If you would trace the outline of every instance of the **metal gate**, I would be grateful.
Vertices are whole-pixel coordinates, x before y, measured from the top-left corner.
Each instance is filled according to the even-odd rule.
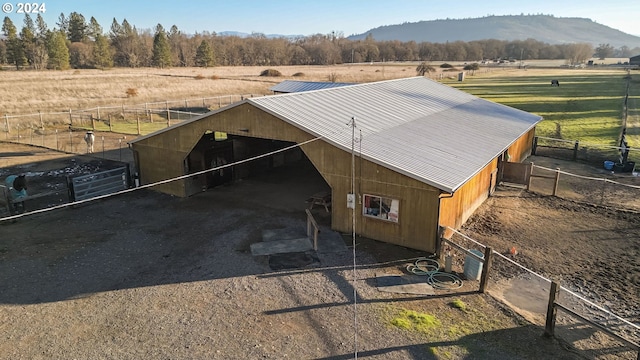
[[[531,174],[531,163],[502,162],[499,163],[500,169],[500,182],[506,182],[510,183],[517,184],[527,185]]]
[[[74,202],[92,198],[120,191],[129,188],[129,168],[127,166],[101,172],[71,178],[67,178],[70,200]]]

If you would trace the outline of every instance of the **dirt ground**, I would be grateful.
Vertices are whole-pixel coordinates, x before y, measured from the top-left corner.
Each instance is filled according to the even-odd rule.
[[[505,292],[476,293],[478,282],[468,281],[456,292],[440,291],[434,296],[414,296],[378,292],[375,281],[376,274],[401,274],[412,259],[429,254],[357,238],[357,282],[353,283],[351,239],[345,235],[346,252],[318,254],[314,264],[295,269],[273,271],[266,257],[253,257],[248,249],[266,229],[288,229],[305,234],[304,199],[325,185],[321,178],[296,171],[292,174],[277,172],[181,199],[149,191],[134,192],[74,208],[63,209],[0,223],[0,335],[0,359],[101,358],[187,358],[200,359],[281,358],[350,359],[356,347],[361,357],[384,359],[520,359],[636,358],[636,354],[599,333],[580,331],[574,325],[562,328],[577,335],[558,340],[543,339],[541,326],[507,306],[512,298]],[[596,206],[501,187],[464,226],[463,232],[503,253],[516,246],[515,260],[535,271],[552,278],[636,323],[640,322],[638,252],[640,245],[640,214]],[[74,163],[104,165],[105,160],[52,152],[28,146],[0,144],[0,177],[17,172],[56,175],[52,170],[70,167]],[[389,319],[401,308],[438,314],[443,330],[425,334],[391,327]],[[313,210],[326,233],[329,216],[322,208]],[[462,299],[469,309],[462,313],[450,306],[452,299]],[[37,180],[32,176],[32,192],[53,181]],[[495,268],[509,276],[510,269],[496,261]],[[357,291],[357,317],[353,311],[354,285]]]

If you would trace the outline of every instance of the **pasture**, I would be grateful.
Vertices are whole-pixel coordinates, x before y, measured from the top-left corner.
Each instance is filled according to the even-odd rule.
[[[467,76],[464,82],[446,81],[450,85],[480,97],[542,116],[544,120],[537,126],[536,133],[540,136],[579,141],[597,146],[616,146],[622,128],[623,104],[627,86],[627,72],[621,69],[529,69],[504,72],[481,73],[475,76]],[[637,117],[637,100],[640,94],[640,73],[632,73],[630,84],[630,103],[634,110],[633,116]],[[636,136],[629,136],[630,146],[640,146],[640,138]],[[559,80],[560,86],[550,86],[553,79]],[[634,126],[634,135],[638,133]]]

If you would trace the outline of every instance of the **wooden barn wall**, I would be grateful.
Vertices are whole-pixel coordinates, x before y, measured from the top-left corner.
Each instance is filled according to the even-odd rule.
[[[184,175],[184,161],[205,132],[209,130],[224,132],[235,135],[295,142],[301,142],[311,139],[312,136],[289,124],[249,104],[241,104],[193,122],[179,126],[151,137],[132,143],[133,150],[138,152],[141,180],[142,185],[163,180],[172,177]],[[184,179],[164,185],[158,186],[158,190],[178,196],[187,196],[192,194],[194,190]]]
[[[439,222],[441,226],[447,226],[458,229],[488,197],[491,184],[491,175],[497,168],[497,158],[491,162],[475,176],[456,191],[451,198],[444,194],[441,200],[440,215]]]
[[[184,175],[183,161],[185,154],[168,149],[149,147],[139,144],[132,149],[137,153],[139,177],[141,184],[147,184],[164,180]],[[162,192],[181,197],[186,196],[184,186],[182,181],[174,181],[169,183],[164,184],[153,187],[153,189]]]
[[[426,184],[373,163],[356,157],[355,165],[356,209],[356,232],[365,237],[428,252],[435,252],[438,225],[439,190]],[[337,231],[352,232],[352,210],[347,208],[347,194],[351,192],[351,177],[352,161],[350,152],[344,151],[322,142],[313,142],[302,147],[311,161],[332,188],[332,228]],[[375,195],[399,200],[399,219],[397,223],[365,216],[363,214],[363,194]]]
[[[520,162],[524,161],[527,157],[531,155],[532,148],[533,142],[535,135],[535,127],[528,132],[522,136],[517,140],[509,147],[508,151],[511,157],[510,161],[515,162]]]

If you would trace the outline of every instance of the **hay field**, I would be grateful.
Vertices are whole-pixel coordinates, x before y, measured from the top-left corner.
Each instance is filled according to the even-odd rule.
[[[75,110],[104,106],[134,105],[169,100],[193,99],[223,95],[269,94],[269,88],[285,79],[291,79],[311,81],[329,81],[330,77],[339,82],[367,82],[414,76],[416,64],[388,65],[373,64],[367,65],[254,67],[173,68],[165,69],[148,68],[130,69],[119,68],[106,70],[32,71],[0,71],[3,85],[0,89],[0,115],[8,114],[12,115]],[[259,73],[268,68],[274,68],[282,73],[283,77],[261,77]],[[137,90],[137,96],[128,97],[126,91],[131,88]]]

